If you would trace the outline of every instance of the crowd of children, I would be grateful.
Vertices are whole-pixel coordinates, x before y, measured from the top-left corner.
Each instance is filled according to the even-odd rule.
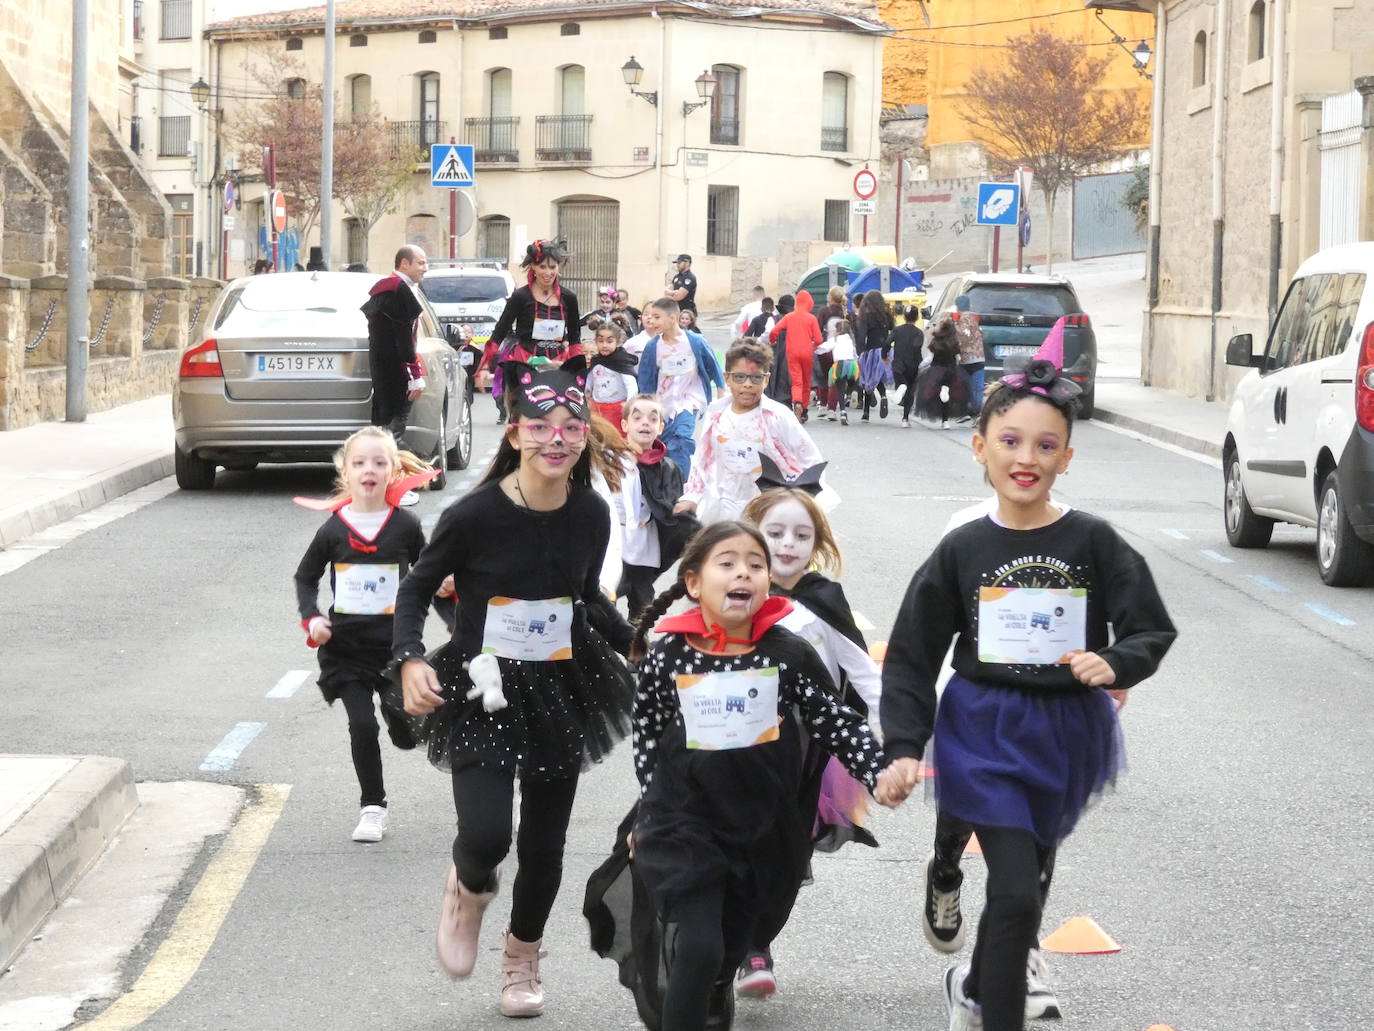
[[[518,857],[502,951],[501,1013],[529,1017],[544,1011],[543,932],[561,884],[563,850],[580,772],[629,735],[639,792],[584,897],[594,950],[616,961],[644,1024],[654,1031],[729,1028],[736,1000],[778,991],[772,948],[810,874],[813,851],[874,843],[868,803],[901,806],[928,767],[935,785],[935,850],[925,864],[925,898],[912,903],[931,946],[944,953],[963,947],[959,857],[974,832],[987,862],[987,899],[969,963],[950,968],[942,982],[950,1031],[1020,1031],[1027,1017],[1059,1015],[1036,944],[1057,848],[1124,764],[1117,710],[1160,663],[1176,633],[1143,560],[1106,522],[1054,500],[1050,490],[1071,463],[1075,384],[1062,376],[1062,329],[1056,326],[1035,358],[976,397],[954,322],[936,325],[926,363],[915,309],[886,330],[870,304],[859,332],[844,310],[823,310],[823,331],[804,292],[778,322],[768,297],[743,312],[723,364],[668,297],[646,305],[636,347],[612,311],[586,320],[591,355],[501,364],[509,426],[483,483],[441,513],[431,542],[394,498],[427,474],[382,431],[360,430],[339,453],[340,485],[296,575],[301,624],[318,651],[325,699],[344,701],[363,807],[353,840],[379,842],[387,827],[374,694],[397,746],[419,745],[451,777],[458,829],[445,879],[436,945],[440,966],[456,979],[474,972],[483,917],[499,890],[497,870],[513,843]],[[902,414],[946,421],[978,411],[972,447],[994,497],[957,517],[909,582],[880,672],[841,587],[841,552],[826,512],[822,454],[803,426],[818,347],[826,366],[819,400],[847,424],[850,397],[892,382],[901,392]],[[432,603],[451,625],[452,640],[427,654],[421,628]],[[334,604],[323,614],[315,597],[329,568]],[[951,643],[953,678],[936,691]],[[775,399],[780,368],[791,381]],[[779,338],[781,356],[758,337]],[[655,583],[677,565],[665,591]]]

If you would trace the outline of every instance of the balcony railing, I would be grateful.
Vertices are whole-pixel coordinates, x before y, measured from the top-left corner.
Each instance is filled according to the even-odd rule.
[[[498,116],[500,117],[465,118],[465,142],[474,147],[475,161],[480,164],[518,163],[519,156],[516,142],[519,118],[515,116]]]
[[[161,0],[160,38],[164,40],[190,39],[192,34],[192,0]]]
[[[144,36],[143,16],[144,4],[143,0],[133,0],[132,9],[132,30],[133,40],[138,41],[143,40]]]
[[[446,122],[433,120],[414,120],[412,121],[394,121],[386,123],[390,138],[392,153],[412,152],[418,155],[433,144],[447,141]]]
[[[847,140],[848,135],[847,126],[823,126],[821,130],[821,150],[843,152],[848,149]]]
[[[593,115],[537,115],[536,159],[540,161],[586,163],[591,161],[590,132]]]
[[[710,140],[711,144],[730,145],[738,145],[740,123],[738,119],[713,118],[710,124]]]
[[[142,145],[142,124],[140,116],[135,115],[130,118],[129,129],[129,144],[131,151],[135,154],[141,153]]]
[[[191,116],[164,116],[159,118],[159,130],[158,157],[187,157],[191,133]]]

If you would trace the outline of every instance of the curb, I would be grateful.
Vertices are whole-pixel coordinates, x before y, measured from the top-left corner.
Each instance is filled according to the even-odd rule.
[[[39,500],[26,508],[0,514],[0,550],[5,550],[19,540],[65,521],[174,473],[174,458],[169,453],[155,458],[134,460],[108,473],[90,477],[63,493]]]
[[[7,968],[38,928],[74,888],[81,877],[104,850],[138,804],[131,768],[126,760],[88,755],[79,759],[77,765],[55,782],[16,823],[0,834],[0,970]]]
[[[1148,422],[1102,406],[1100,401],[1095,408],[1093,415],[1094,420],[1112,424],[1189,451],[1219,460],[1222,456],[1222,449],[1219,443]]]

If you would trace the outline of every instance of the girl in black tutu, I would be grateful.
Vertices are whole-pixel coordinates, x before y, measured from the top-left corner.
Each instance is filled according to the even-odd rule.
[[[660,621],[654,628],[664,635],[643,659],[634,710],[634,752],[642,796],[636,814],[621,827],[632,835],[590,880],[585,908],[597,952],[618,959],[622,982],[633,990],[645,1026],[663,1031],[691,1031],[731,1025],[733,975],[753,940],[769,941],[779,928],[761,925],[771,915],[786,920],[781,897],[794,894],[809,855],[812,818],[800,798],[806,780],[809,736],[871,789],[883,761],[881,749],[864,718],[838,700],[828,673],[811,646],[776,624],[793,609],[790,599],[769,596],[769,550],[759,530],[747,524],[720,521],[694,535],[681,561],[678,581],[640,616],[635,647],[641,651],[648,628],[677,600],[688,595],[700,606]]]
[[[544,927],[559,888],[565,839],[579,774],[588,763],[598,761],[628,732],[632,680],[615,651],[628,651],[633,630],[598,587],[598,578],[611,527],[607,506],[591,487],[585,376],[578,356],[554,371],[511,362],[504,365],[511,422],[484,482],[442,514],[430,541],[401,587],[396,606],[394,648],[407,713],[428,714],[418,728],[434,765],[450,770],[459,829],[446,882],[436,946],[441,966],[454,977],[467,977],[473,969],[483,914],[497,892],[496,869],[511,847],[514,777],[521,776],[521,814],[510,924],[504,936],[502,1014],[534,1017],[544,1007],[539,962]],[[454,636],[429,663],[422,642],[425,601],[451,575],[459,610]]]
[[[931,363],[919,372],[916,385],[916,412],[920,418],[939,423],[943,429],[951,418],[967,414],[970,403],[970,381],[959,365],[959,344],[956,326],[950,321],[945,319],[932,331],[928,346],[932,357]],[[942,388],[945,388],[946,399],[942,397]]]

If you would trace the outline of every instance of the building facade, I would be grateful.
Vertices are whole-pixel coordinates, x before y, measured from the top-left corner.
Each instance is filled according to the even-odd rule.
[[[1369,199],[1370,128],[1374,111],[1356,81],[1374,72],[1374,5],[1338,0],[1166,0],[1157,6],[1161,44],[1154,153],[1149,306],[1141,372],[1145,382],[1211,400],[1226,401],[1242,371],[1224,366],[1225,343],[1234,334],[1248,332],[1263,340],[1288,279],[1301,261],[1326,244],[1374,238],[1374,208]]]
[[[457,257],[518,260],[528,240],[565,238],[573,255],[564,277],[580,292],[613,281],[641,300],[661,293],[675,255],[693,254],[701,306],[725,305],[758,282],[786,291],[814,256],[855,239],[859,223],[849,215],[854,174],[877,157],[883,31],[874,4],[845,0],[668,2],[552,0],[503,4],[476,0],[415,0],[399,7],[363,0],[338,3],[336,51],[336,123],[358,106],[377,105],[400,145],[420,147],[455,140],[475,147],[474,226],[455,241]],[[305,88],[319,87],[323,64],[323,8],[231,19],[209,27],[215,87],[231,124],[237,106],[262,88],[262,69],[280,55],[294,58]],[[438,258],[449,254],[449,190],[433,188],[426,165],[367,237],[335,202],[331,267],[362,260],[373,270],[384,268],[399,243],[417,242]],[[245,154],[242,219],[235,219],[239,242],[229,241],[230,274],[237,274],[260,253],[261,187]],[[643,70],[633,93],[624,72],[631,59]],[[697,80],[711,77],[715,93],[703,101]]]

